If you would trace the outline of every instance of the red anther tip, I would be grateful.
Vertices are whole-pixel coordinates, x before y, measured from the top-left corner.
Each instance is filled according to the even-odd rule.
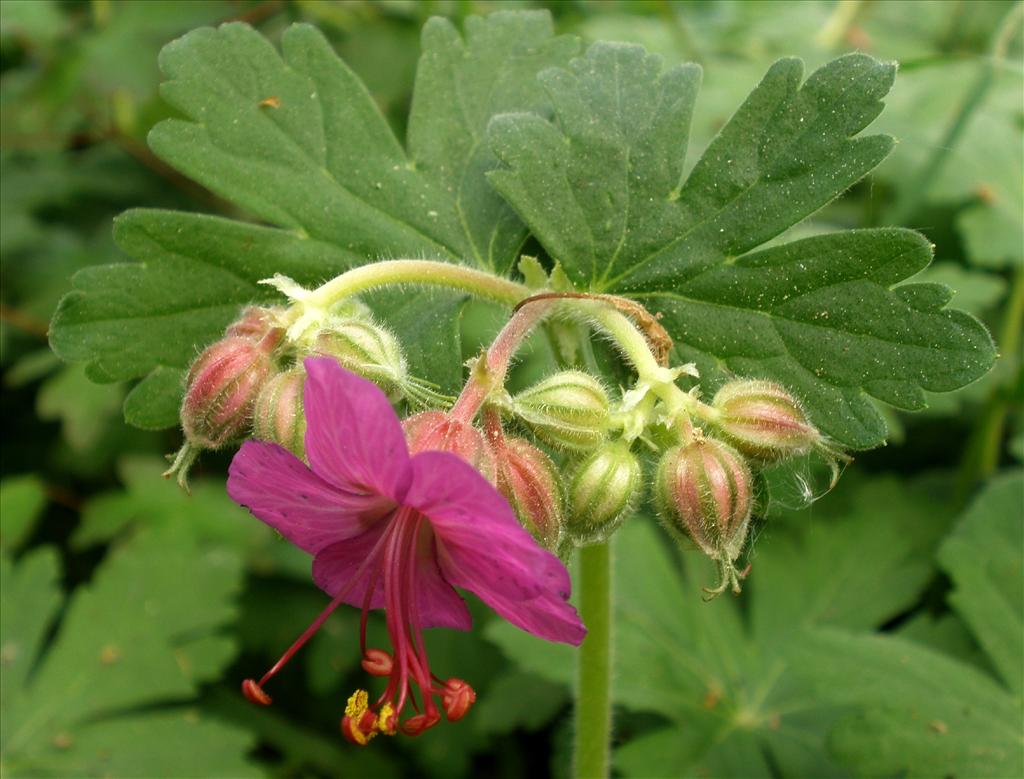
[[[390,676],[393,668],[393,660],[390,654],[380,649],[372,648],[367,650],[361,662],[363,669],[369,674],[374,676],[383,677]]]
[[[436,711],[431,713],[415,715],[401,724],[401,729],[404,734],[413,737],[417,736],[437,724],[440,720],[440,716]]]
[[[256,705],[267,706],[271,705],[273,699],[252,679],[247,679],[242,682],[241,689],[243,694],[247,700]]]
[[[450,678],[445,683],[442,701],[447,719],[452,722],[462,719],[476,700],[475,692],[471,686],[463,680],[455,678]]]
[[[343,717],[340,725],[343,736],[352,743],[363,746],[376,735],[377,716],[368,709],[355,717],[347,715]]]

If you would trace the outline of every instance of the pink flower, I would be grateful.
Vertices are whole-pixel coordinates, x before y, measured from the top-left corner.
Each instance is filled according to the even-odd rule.
[[[542,549],[518,523],[509,505],[477,471],[455,455],[439,451],[409,452],[400,423],[382,390],[327,359],[307,359],[304,399],[308,425],[304,443],[310,467],[280,446],[246,441],[230,465],[228,495],[313,557],[313,579],[334,600],[259,683],[247,679],[242,690],[254,703],[271,703],[262,687],[342,602],[363,608],[361,644],[364,670],[388,678],[387,688],[373,707],[361,689],[350,697],[341,729],[350,741],[363,744],[378,733],[416,735],[441,720],[434,698],[439,698],[449,720],[461,719],[476,697],[471,687],[459,678],[442,681],[431,673],[421,631],[433,625],[468,630],[472,618],[454,585],[473,592],[509,622],[544,639],[579,645],[586,632],[575,611],[566,601],[571,587],[567,571],[555,556]],[[383,607],[394,653],[365,647],[367,611]],[[399,725],[399,717],[407,703],[420,712]]]

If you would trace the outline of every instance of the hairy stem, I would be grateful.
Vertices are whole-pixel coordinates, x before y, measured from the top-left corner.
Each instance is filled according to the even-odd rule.
[[[476,365],[450,413],[453,418],[468,422],[472,420],[483,404],[490,392],[503,386],[511,360],[529,334],[554,308],[557,301],[553,299],[528,300],[509,320],[493,341],[482,361]]]
[[[611,694],[612,637],[612,577],[610,540],[600,544],[583,547],[579,551],[580,574],[580,614],[588,632],[579,652],[576,696],[573,776],[577,779],[605,779],[609,772],[609,749],[611,733]]]
[[[966,449],[960,470],[957,487],[958,502],[964,502],[978,483],[994,473],[998,466],[1003,444],[1005,428],[1010,409],[1016,401],[1014,389],[1022,366],[1020,361],[1021,333],[1024,326],[1024,271],[1018,270],[1014,275],[1010,292],[997,340],[1000,356],[1000,360],[995,369],[1002,374],[991,391]]]
[[[376,288],[399,284],[436,285],[467,292],[481,298],[508,305],[514,305],[530,295],[530,291],[523,285],[489,273],[454,264],[427,260],[412,260],[403,259],[373,263],[355,268],[327,282],[312,292],[310,302],[327,308],[345,298]]]

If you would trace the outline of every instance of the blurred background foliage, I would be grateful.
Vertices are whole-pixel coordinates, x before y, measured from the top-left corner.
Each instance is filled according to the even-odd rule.
[[[894,224],[918,228],[936,244],[936,262],[916,279],[946,283],[957,291],[952,304],[985,320],[1003,356],[990,375],[957,393],[932,396],[929,410],[912,416],[889,410],[890,446],[860,455],[833,492],[807,508],[799,500],[799,471],[778,474],[778,499],[756,536],[751,580],[744,597],[702,603],[703,560],[674,549],[639,516],[617,538],[618,623],[615,771],[624,776],[844,776],[870,774],[1000,776],[1020,758],[1022,590],[1021,547],[1024,376],[1020,356],[1024,293],[1021,6],[1006,2],[432,2],[4,0],[0,7],[0,131],[3,416],[0,547],[2,551],[2,776],[563,776],[568,772],[573,652],[535,642],[473,606],[479,629],[468,635],[434,630],[429,642],[437,664],[475,684],[479,703],[465,722],[358,751],[341,740],[336,725],[345,697],[359,682],[355,612],[338,614],[276,687],[273,709],[253,709],[237,694],[237,682],[270,663],[319,610],[325,599],[309,582],[307,560],[228,500],[223,487],[227,456],[206,458],[190,497],[160,479],[161,455],[178,447],[178,433],[137,431],[122,422],[123,384],[92,384],[80,366],[61,364],[46,347],[48,321],[76,269],[126,259],[111,241],[112,216],[135,204],[232,214],[232,208],[162,164],[145,146],[148,129],[172,112],[158,97],[157,53],[166,42],[197,26],[244,19],[273,40],[294,20],[317,24],[364,81],[400,135],[404,130],[423,23],[431,14],[462,18],[508,7],[549,8],[559,32],[640,43],[669,62],[697,61],[705,71],[689,154],[695,159],[776,57],[798,55],[812,68],[850,49],[900,61],[900,75],[875,128],[899,139],[895,152],[869,178],[799,228],[801,233]],[[919,721],[926,704],[950,711],[949,718]],[[479,343],[481,324],[468,317],[465,342]]]

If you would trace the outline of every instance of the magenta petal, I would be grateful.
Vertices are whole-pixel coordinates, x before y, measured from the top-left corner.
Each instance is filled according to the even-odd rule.
[[[313,471],[323,479],[339,487],[356,492],[376,492],[400,503],[411,478],[408,449],[400,423],[385,394],[373,383],[346,370],[330,358],[307,358],[304,363],[308,376],[304,391],[304,405],[307,421],[305,448]]]
[[[363,534],[332,544],[315,556],[312,570],[313,578],[318,587],[334,598],[346,590],[343,602],[362,608],[367,591],[373,581],[373,593],[368,607],[373,610],[384,606],[384,578],[379,575],[382,547],[378,546],[389,522],[382,522]]]
[[[346,591],[343,602],[361,608],[365,601],[367,590],[373,581],[373,592],[367,608],[376,609],[385,607],[385,583],[383,575],[378,575],[383,563],[384,546],[387,542],[380,543],[388,523],[382,523],[364,534],[329,546],[316,556],[313,565],[313,579],[320,588],[333,597],[337,597],[342,591]],[[442,576],[432,553],[417,560],[415,576],[419,628],[448,627],[463,630],[471,629],[471,616],[462,598]]]
[[[587,632],[574,607],[559,596],[546,594],[529,601],[507,601],[498,599],[486,601],[494,610],[507,621],[525,631],[547,640],[566,643],[576,646],[581,644]]]
[[[393,505],[388,499],[375,495],[348,493],[324,481],[291,453],[276,444],[246,441],[230,463],[227,491],[232,500],[248,508],[258,518],[275,529],[297,546],[313,555],[333,543],[363,533]]]
[[[418,454],[412,459],[413,481],[403,503],[422,512],[430,521],[437,538],[438,556],[443,572],[450,582],[470,590],[483,597],[483,592],[493,590],[508,598],[525,600],[536,597],[544,591],[546,583],[538,574],[537,553],[542,551],[526,531],[520,526],[507,502],[477,471],[459,458],[449,453],[431,451]]]
[[[416,577],[418,624],[419,628],[446,627],[461,630],[470,630],[472,626],[472,619],[468,609],[462,598],[442,575],[435,556],[433,554],[428,558],[420,559],[417,566]]]
[[[571,587],[568,572],[556,556],[541,548],[519,524],[508,504],[484,478],[457,457],[443,452],[424,452],[413,457],[413,482],[404,502],[429,517],[437,539],[438,558],[442,574],[450,583],[473,592],[509,621],[525,630],[551,640],[579,643],[586,633],[574,609],[565,602]]]

